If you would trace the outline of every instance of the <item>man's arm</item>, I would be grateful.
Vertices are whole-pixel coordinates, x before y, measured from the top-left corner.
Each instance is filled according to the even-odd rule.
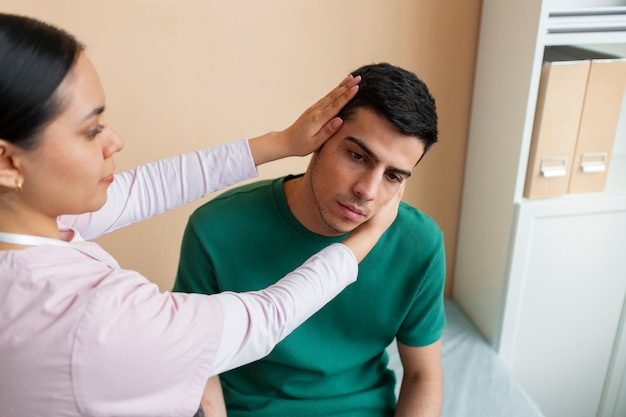
[[[227,414],[221,386],[219,376],[214,376],[209,378],[202,396],[201,403],[201,408],[204,413],[204,416],[209,417],[226,417]]]
[[[443,377],[441,363],[441,340],[430,345],[421,347],[413,347],[397,343],[400,357],[404,371],[395,417],[431,417],[440,416],[442,406],[443,390]]]

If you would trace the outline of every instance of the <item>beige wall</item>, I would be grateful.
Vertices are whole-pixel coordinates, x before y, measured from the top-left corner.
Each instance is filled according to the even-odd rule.
[[[364,64],[387,61],[414,71],[428,84],[438,103],[441,140],[416,170],[407,190],[405,200],[419,207],[436,219],[445,232],[448,257],[448,271],[453,271],[454,257],[479,15],[480,1],[442,2],[430,0],[234,0],[0,0],[0,10],[31,15],[64,27],[86,43],[88,52],[99,71],[107,94],[108,121],[126,140],[125,150],[116,158],[119,171],[162,157],[286,127],[307,107],[341,80],[345,74]],[[165,290],[171,287],[175,273],[181,236],[188,216],[202,201],[114,233],[99,240],[127,268],[137,269]],[[304,171],[308,158],[293,158],[261,167],[261,178]]]

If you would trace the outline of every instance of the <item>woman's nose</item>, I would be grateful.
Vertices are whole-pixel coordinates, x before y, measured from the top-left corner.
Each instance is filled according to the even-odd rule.
[[[124,146],[124,142],[120,135],[118,135],[112,128],[108,127],[105,129],[108,131],[107,133],[104,151],[105,157],[109,157],[123,149]]]

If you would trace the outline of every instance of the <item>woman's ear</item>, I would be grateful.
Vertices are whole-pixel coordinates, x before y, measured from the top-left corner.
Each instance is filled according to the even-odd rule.
[[[14,162],[15,146],[5,140],[0,139],[0,187],[11,189],[16,189],[20,187],[22,182],[20,172]]]

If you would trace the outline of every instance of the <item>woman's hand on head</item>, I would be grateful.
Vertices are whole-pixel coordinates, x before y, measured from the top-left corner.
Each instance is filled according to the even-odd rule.
[[[341,83],[325,96],[319,100],[305,111],[290,127],[281,132],[284,136],[291,154],[294,156],[305,156],[315,151],[321,147],[325,141],[335,134],[344,122],[336,116],[339,112],[354,96],[358,90],[358,84],[361,78],[349,75]]]
[[[280,132],[273,132],[248,140],[254,161],[257,166],[264,163],[290,156],[305,156],[318,149],[339,130],[343,122],[336,114],[352,99],[357,92],[361,76],[353,77],[349,75],[336,87],[306,110],[292,125]]]

